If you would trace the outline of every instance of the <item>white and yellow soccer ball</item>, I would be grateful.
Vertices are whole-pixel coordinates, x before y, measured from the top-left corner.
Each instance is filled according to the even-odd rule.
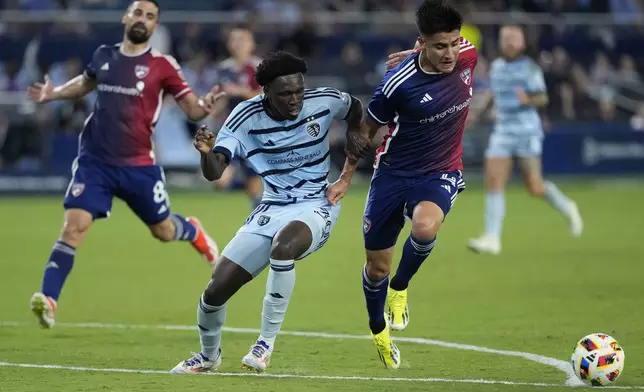
[[[586,336],[577,342],[571,358],[572,366],[575,373],[581,381],[588,385],[595,386],[606,386],[615,382],[622,373],[624,369],[625,354],[623,349],[615,339],[607,334],[599,333],[594,333]]]

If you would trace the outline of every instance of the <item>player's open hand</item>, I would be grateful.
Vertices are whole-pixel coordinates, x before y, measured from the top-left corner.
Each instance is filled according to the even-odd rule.
[[[214,112],[216,108],[217,101],[224,97],[226,93],[220,90],[219,86],[214,86],[204,98],[203,96],[203,107],[206,112],[210,114]]]
[[[211,152],[215,144],[216,140],[216,134],[209,130],[207,126],[201,126],[197,132],[193,143],[194,147],[199,151],[205,154]]]
[[[33,85],[28,87],[27,91],[29,98],[33,101],[37,103],[45,103],[51,101],[53,97],[53,85],[48,75],[44,75],[44,83],[36,83]]]
[[[403,51],[391,54],[388,57],[388,59],[385,64],[388,71],[389,70],[394,68],[397,66],[413,53],[415,53],[414,52],[413,48],[409,50]]]
[[[345,196],[348,191],[350,184],[347,180],[340,178],[335,182],[327,188],[327,192],[326,193],[328,202],[334,206]]]

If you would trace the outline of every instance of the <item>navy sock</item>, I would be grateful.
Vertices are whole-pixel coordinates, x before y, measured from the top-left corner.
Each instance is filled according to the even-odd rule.
[[[75,248],[62,241],[57,241],[54,245],[45,270],[41,290],[43,294],[52,298],[56,301],[58,301],[59,296],[66,279],[72,268],[74,263],[75,252]]]
[[[402,257],[395,275],[391,281],[390,287],[395,290],[399,291],[407,289],[410,281],[422,264],[432,251],[435,243],[435,238],[429,241],[421,241],[410,235],[404,245]]]
[[[363,289],[366,301],[366,305],[369,317],[369,325],[373,334],[377,334],[383,331],[386,326],[384,315],[384,308],[387,296],[387,291],[389,279],[388,276],[377,282],[375,282],[367,276],[366,265],[362,273]]]
[[[179,214],[173,213],[170,218],[175,227],[175,232],[174,241],[189,241],[191,242],[195,240],[197,235],[197,227],[190,222],[185,218]]]

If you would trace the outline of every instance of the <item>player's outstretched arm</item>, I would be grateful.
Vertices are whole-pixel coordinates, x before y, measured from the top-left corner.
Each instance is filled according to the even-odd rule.
[[[178,103],[179,105],[191,121],[198,121],[202,120],[211,114],[216,114],[217,110],[221,109],[221,106],[216,103],[227,94],[225,92],[219,91],[219,86],[214,86],[206,96],[202,97],[198,97],[193,93],[191,92],[184,96]]]
[[[36,83],[27,89],[28,95],[31,100],[37,103],[44,103],[56,100],[60,100],[77,99],[85,96],[95,89],[97,84],[95,79],[91,79],[85,75],[80,75],[70,80],[61,86],[54,87],[47,74],[44,78],[45,79],[44,83]]]
[[[197,132],[193,143],[195,147],[201,154],[201,166],[202,172],[205,178],[210,181],[217,181],[222,175],[229,163],[229,159],[223,152],[213,151],[216,140],[216,134],[209,130],[206,126],[202,126]]]

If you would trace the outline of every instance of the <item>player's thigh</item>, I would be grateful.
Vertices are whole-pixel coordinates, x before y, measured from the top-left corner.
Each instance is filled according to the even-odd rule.
[[[334,206],[329,204],[325,200],[318,205],[314,205],[308,206],[295,216],[294,221],[301,222],[307,227],[310,233],[310,238],[307,232],[303,232],[301,244],[303,248],[295,258],[299,260],[303,259],[323,247],[329,239],[337,221],[341,210],[341,202]]]
[[[447,172],[429,175],[420,180],[408,191],[406,208],[405,213],[412,221],[412,232],[415,230],[418,234],[431,230],[437,231],[445,217],[449,214],[457,199],[459,194],[465,190],[466,186],[461,170]]]
[[[512,167],[512,159],[517,150],[517,138],[511,135],[496,133],[491,133],[488,145],[485,154],[485,179],[486,185],[489,190],[498,191],[503,189],[507,184]]]
[[[165,177],[161,166],[145,166],[143,167],[128,167],[122,168],[122,174],[119,189],[117,196],[122,199],[137,216],[148,226],[163,226],[170,213],[170,200],[166,188]]]
[[[100,219],[109,217],[111,212],[113,195],[118,185],[118,180],[117,173],[113,172],[112,167],[86,158],[75,159],[72,168],[72,177],[65,194],[63,204],[66,211],[72,211],[79,210],[84,211],[91,216],[92,219]],[[71,222],[77,222],[74,218],[85,214],[78,212],[71,212],[72,218]]]
[[[234,263],[238,265],[250,274],[253,278],[263,271],[269,263],[270,254],[273,241],[271,237],[259,234],[248,232],[238,232],[226,246],[222,252],[222,256],[230,260]]]
[[[396,243],[399,235],[405,223],[405,217],[404,215],[406,192],[410,184],[410,179],[381,174],[376,176],[372,180],[367,197],[363,220],[363,232],[365,248],[368,251],[376,251],[385,250],[393,247]]]

